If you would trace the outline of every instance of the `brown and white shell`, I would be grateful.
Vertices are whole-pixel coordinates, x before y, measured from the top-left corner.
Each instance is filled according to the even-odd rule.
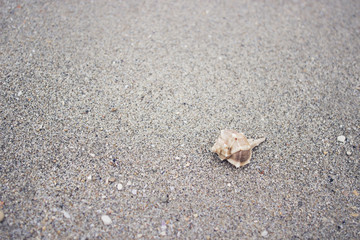
[[[255,139],[257,140],[251,139],[247,139],[244,134],[237,132],[233,130],[224,129],[226,130],[221,130],[221,134],[214,145],[211,149],[211,151],[217,153],[222,161],[226,159],[229,162],[238,168],[238,167],[243,166],[249,163],[251,158],[252,153],[252,149],[257,146],[265,140],[265,138]]]

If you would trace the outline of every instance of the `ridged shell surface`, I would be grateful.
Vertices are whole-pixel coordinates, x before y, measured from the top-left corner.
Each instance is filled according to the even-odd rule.
[[[226,130],[221,130],[220,136],[216,141],[214,145],[211,149],[211,151],[217,153],[221,160],[228,160],[232,164],[237,167],[243,166],[249,163],[251,158],[252,152],[252,148],[258,145],[266,139],[264,138],[255,140],[251,139],[247,139],[243,133],[239,133],[234,130],[224,129]]]

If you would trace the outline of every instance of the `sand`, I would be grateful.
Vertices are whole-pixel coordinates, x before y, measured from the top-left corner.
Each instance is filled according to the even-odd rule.
[[[5,215],[0,224],[1,239],[304,239],[360,239],[359,101],[360,89],[360,1],[352,1],[193,1],[18,1],[2,0],[0,4],[1,15],[0,74],[1,149],[0,154],[0,210]],[[238,130],[251,138],[267,137],[266,141],[254,149],[250,164],[238,169],[209,151],[223,128]],[[339,136],[345,136],[345,142],[337,141]]]

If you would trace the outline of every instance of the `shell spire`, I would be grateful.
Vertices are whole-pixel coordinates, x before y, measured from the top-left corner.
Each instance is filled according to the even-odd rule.
[[[265,138],[255,139],[257,140],[251,139],[247,139],[243,133],[239,133],[233,130],[224,129],[226,130],[221,130],[220,136],[216,141],[214,145],[211,149],[212,152],[217,153],[219,157],[222,161],[226,160],[238,168],[245,165],[249,163],[251,158],[252,153],[252,149],[257,146],[265,140]]]

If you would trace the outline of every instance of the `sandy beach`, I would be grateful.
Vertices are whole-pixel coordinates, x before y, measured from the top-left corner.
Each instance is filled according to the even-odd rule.
[[[0,62],[0,239],[295,239],[360,239],[360,234],[360,20],[360,1],[143,1],[90,1],[0,0],[1,27]],[[254,148],[250,164],[237,168],[210,151],[222,129],[233,129],[251,138],[266,137],[266,141]]]

